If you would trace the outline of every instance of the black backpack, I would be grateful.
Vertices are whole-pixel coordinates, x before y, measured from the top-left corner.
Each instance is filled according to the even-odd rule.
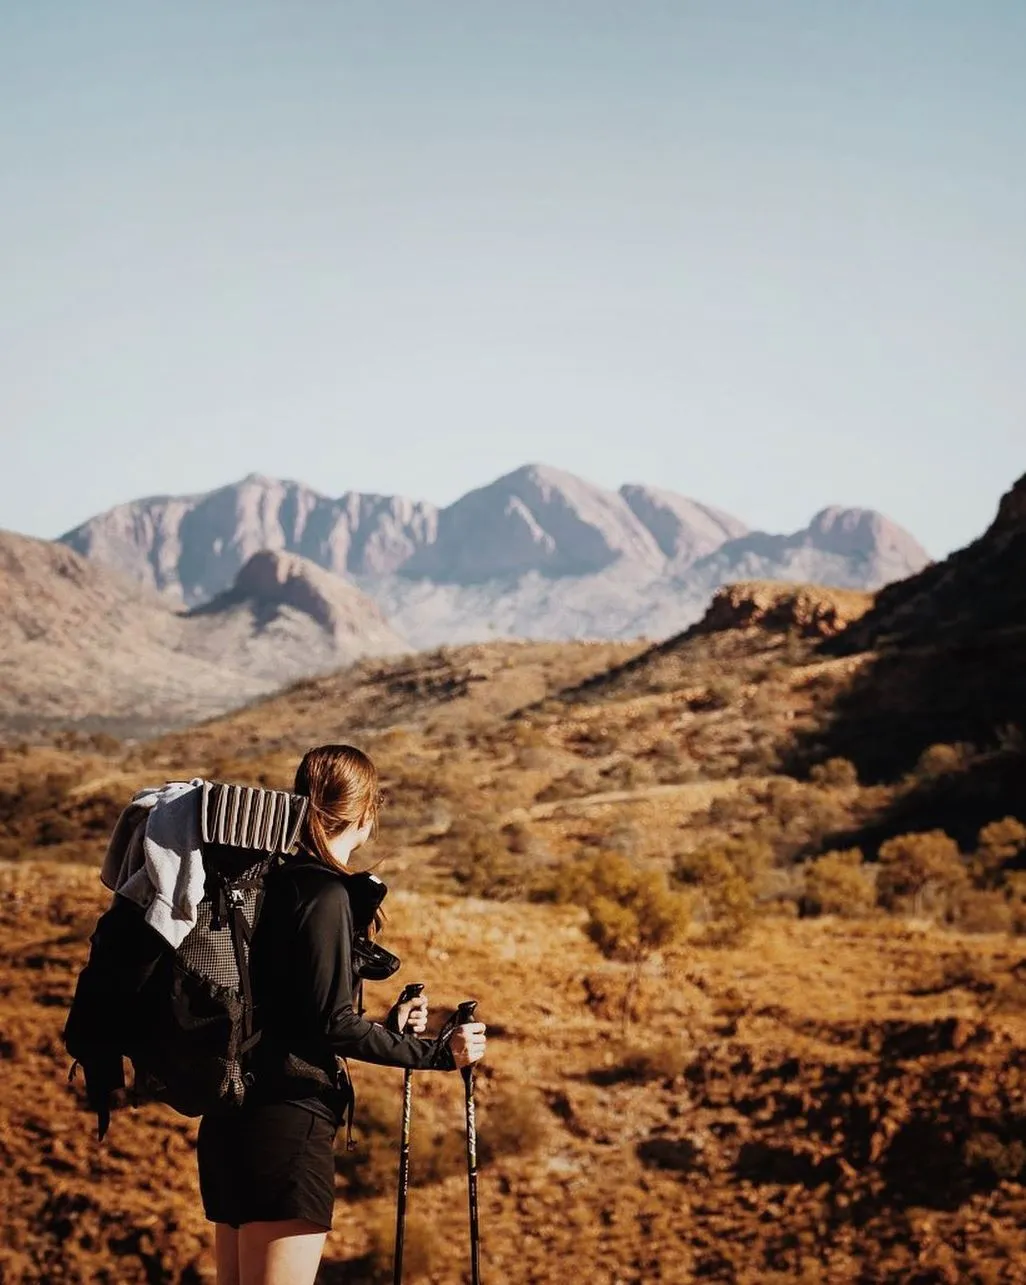
[[[159,1100],[190,1117],[241,1104],[252,1081],[249,1062],[258,1039],[249,972],[249,946],[260,912],[266,877],[283,856],[295,852],[308,799],[284,792],[205,782],[197,791],[206,889],[195,924],[177,950],[145,922],[143,908],[118,894],[92,934],[89,958],[79,977],[62,1038],[74,1061],[69,1079],[81,1065],[89,1107],[97,1112],[99,1137],[104,1137],[115,1100],[126,1087],[123,1060],[127,1056],[135,1073],[127,1101]]]

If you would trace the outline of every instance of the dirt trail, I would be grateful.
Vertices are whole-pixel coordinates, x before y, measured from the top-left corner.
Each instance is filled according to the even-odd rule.
[[[549,819],[562,814],[584,811],[607,805],[640,803],[661,798],[673,799],[678,805],[676,810],[681,816],[704,811],[714,799],[737,794],[739,782],[734,780],[691,783],[671,783],[638,787],[633,789],[608,791],[550,801],[511,811],[504,820],[509,821],[524,819],[536,820]],[[750,785],[754,778],[745,783]]]

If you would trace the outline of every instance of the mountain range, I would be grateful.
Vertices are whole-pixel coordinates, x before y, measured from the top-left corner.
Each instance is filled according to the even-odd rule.
[[[60,537],[70,548],[187,608],[197,607],[230,590],[248,559],[265,550],[297,555],[357,586],[376,602],[393,628],[415,648],[506,635],[537,638],[624,637],[671,634],[698,619],[716,588],[738,578],[812,581],[869,590],[920,570],[930,559],[911,535],[873,510],[826,508],[805,528],[788,536],[752,531],[739,518],[669,491],[633,484],[611,492],[561,470],[529,464],[440,508],[407,498],[348,492],[335,500],[296,482],[251,475],[238,483],[189,497],[152,497],[117,506]]]

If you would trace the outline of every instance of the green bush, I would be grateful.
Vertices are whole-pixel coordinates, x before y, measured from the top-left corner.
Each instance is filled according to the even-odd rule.
[[[518,1087],[500,1089],[482,1103],[479,1131],[479,1153],[481,1166],[487,1165],[500,1156],[529,1154],[538,1150],[546,1137],[548,1116],[537,1096],[528,1090]]]
[[[452,873],[462,892],[468,895],[497,900],[509,900],[526,897],[531,889],[534,873],[531,863],[521,854],[520,843],[524,837],[520,829],[508,835],[483,818],[466,816],[453,821],[445,837],[445,851],[451,864]]]
[[[697,711],[719,711],[729,708],[738,699],[742,689],[742,685],[738,679],[728,676],[724,676],[716,679],[709,683],[704,694],[695,698],[690,702],[691,708]]]

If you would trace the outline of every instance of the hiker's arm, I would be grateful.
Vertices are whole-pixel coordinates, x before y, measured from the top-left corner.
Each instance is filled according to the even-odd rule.
[[[348,895],[342,882],[333,881],[324,886],[305,911],[300,924],[297,943],[299,970],[315,1010],[316,1018],[334,1055],[367,1062],[413,1069],[453,1069],[454,1063],[449,1049],[439,1049],[435,1041],[395,1032],[361,1017],[355,1012],[352,976],[352,946],[353,924]]]

